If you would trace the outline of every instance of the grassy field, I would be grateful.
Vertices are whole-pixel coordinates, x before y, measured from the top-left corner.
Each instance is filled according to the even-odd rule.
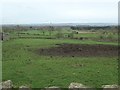
[[[3,66],[3,81],[6,80],[12,80],[15,86],[26,85],[35,88],[53,86],[68,87],[71,82],[76,82],[81,83],[88,86],[95,87],[101,87],[102,85],[109,84],[118,84],[118,69],[117,71],[118,65],[118,57],[114,56],[115,57],[102,57],[98,56],[94,57],[93,56],[89,57],[85,57],[79,56],[80,57],[75,57],[65,56],[67,57],[58,56],[40,55],[36,53],[35,54],[35,49],[56,47],[56,44],[61,44],[65,43],[70,44],[80,44],[93,45],[97,44],[104,45],[111,45],[116,46],[118,45],[117,40],[117,34],[112,34],[109,37],[110,33],[106,35],[102,34],[102,32],[94,32],[96,33],[90,32],[84,32],[76,34],[74,34],[68,38],[66,35],[68,36],[73,31],[68,30],[64,30],[60,32],[58,31],[52,31],[52,33],[46,30],[43,34],[43,30],[29,30],[27,31],[17,31],[10,33],[9,34],[12,39],[11,39],[7,41],[3,41],[3,58],[2,62]],[[80,40],[81,36],[82,38],[87,37],[84,39]],[[32,38],[34,37],[41,37],[39,38]],[[54,39],[50,39],[53,38],[54,36]],[[40,38],[43,37],[45,38]]]

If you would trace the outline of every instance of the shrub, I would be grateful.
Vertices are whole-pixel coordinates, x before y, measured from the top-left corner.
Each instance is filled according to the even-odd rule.
[[[61,33],[57,33],[56,36],[58,38],[62,38],[63,36],[63,34]]]
[[[71,34],[68,34],[68,38],[74,38],[74,34],[73,33],[69,33]]]

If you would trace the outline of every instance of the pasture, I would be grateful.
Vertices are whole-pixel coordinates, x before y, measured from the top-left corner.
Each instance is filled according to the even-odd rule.
[[[69,28],[63,27],[65,28],[44,28],[37,30],[34,28],[26,30],[22,29],[23,30],[4,30],[3,28],[4,33],[10,34],[9,35],[10,39],[2,42],[3,49],[2,54],[3,81],[8,80],[12,80],[14,84],[17,87],[21,85],[25,85],[29,86],[33,88],[40,88],[52,86],[58,86],[64,88],[68,87],[71,82],[76,82],[81,83],[88,86],[98,88],[102,86],[102,85],[111,84],[118,84],[118,57],[117,53],[118,41],[118,35],[117,30],[106,30],[108,29],[102,30],[73,30]]]

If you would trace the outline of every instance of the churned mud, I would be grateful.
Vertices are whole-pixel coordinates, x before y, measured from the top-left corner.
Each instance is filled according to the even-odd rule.
[[[75,44],[57,44],[57,47],[48,48],[44,48],[36,50],[37,54],[42,55],[58,56],[70,56],[72,57],[77,56],[106,56],[110,57],[114,56],[118,56],[118,46],[106,45],[89,45]]]

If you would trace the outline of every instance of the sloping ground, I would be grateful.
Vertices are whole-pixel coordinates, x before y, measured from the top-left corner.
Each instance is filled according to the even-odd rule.
[[[39,55],[43,55],[58,56],[72,56],[70,57],[79,56],[109,56],[109,57],[113,56],[117,56],[118,54],[118,46],[106,45],[87,45],[73,44],[61,44],[56,47],[48,48],[38,49],[37,52]]]

